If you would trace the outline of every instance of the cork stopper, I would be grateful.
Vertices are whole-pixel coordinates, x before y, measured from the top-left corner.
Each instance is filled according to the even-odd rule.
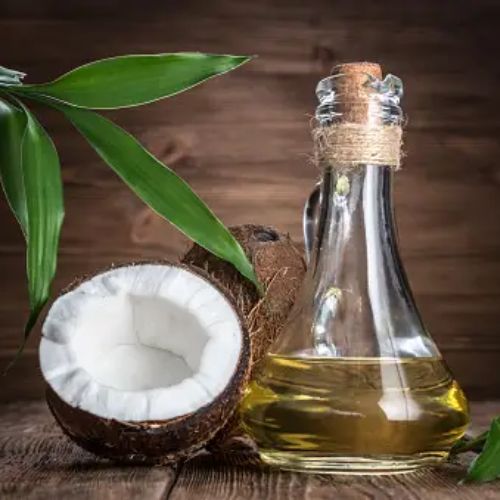
[[[316,163],[322,167],[327,166],[341,172],[348,172],[366,165],[390,167],[395,170],[399,168],[401,159],[402,130],[400,122],[387,120],[387,110],[382,109],[383,103],[379,85],[373,86],[374,80],[382,81],[382,71],[379,64],[366,62],[340,64],[333,69],[331,78],[326,79],[332,87],[327,88],[334,91],[334,103],[335,119],[326,125],[321,124],[313,130]]]
[[[377,100],[372,97],[375,91],[371,86],[367,85],[371,78],[382,79],[382,70],[380,65],[376,63],[364,62],[358,62],[356,63],[348,63],[335,66],[332,71],[332,76],[336,76],[335,87],[338,100],[338,110],[342,115],[340,122],[365,124],[367,123],[376,124],[382,121],[381,114]]]

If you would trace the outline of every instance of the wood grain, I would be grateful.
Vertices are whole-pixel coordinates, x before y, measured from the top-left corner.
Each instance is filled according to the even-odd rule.
[[[499,91],[500,74],[490,55],[499,52],[500,40],[497,35],[500,4],[495,0],[462,1],[403,0],[383,2],[338,0],[262,0],[251,2],[230,0],[169,2],[149,0],[146,7],[132,0],[111,1],[3,0],[0,6],[1,64],[28,72],[28,82],[47,80],[89,60],[125,53],[195,50],[226,53],[259,54],[257,59],[238,70],[174,98],[142,108],[111,113],[112,118],[137,136],[148,148],[185,178],[227,224],[251,222],[272,224],[301,241],[301,208],[318,174],[310,162],[311,146],[309,121],[315,105],[314,86],[338,62],[377,59],[385,69],[402,77],[405,84],[404,108],[407,116],[404,165],[396,180],[396,203],[402,254],[422,316],[460,382],[472,398],[500,397],[500,371],[494,368],[500,360],[500,196]],[[171,226],[147,209],[98,158],[62,117],[33,105],[57,144],[63,164],[66,210],[55,295],[77,276],[117,262],[162,257],[176,259],[189,243]],[[0,199],[0,363],[13,356],[27,312],[23,240],[5,202]],[[29,354],[15,374],[0,382],[0,400],[39,395],[35,337],[29,346]]]
[[[419,471],[411,474],[395,476],[361,477],[306,475],[270,470],[258,464],[254,455],[240,450],[220,456],[204,454],[177,468],[120,467],[95,457],[80,449],[64,436],[49,413],[44,402],[27,402],[0,406],[0,498],[5,499],[100,499],[190,499],[211,500],[232,499],[236,500],[315,499],[337,498],[348,499],[375,499],[419,500],[456,499],[484,500],[500,498],[500,483],[462,486],[458,483],[473,455],[466,455],[459,461],[431,471]],[[472,413],[476,432],[483,430],[493,415],[500,413],[500,401],[473,404]]]
[[[434,471],[419,471],[404,475],[369,477],[306,475],[287,472],[270,471],[235,458],[228,459],[222,464],[215,463],[211,457],[207,456],[192,461],[183,468],[169,498],[177,500],[185,500],[193,498],[208,500],[229,499],[233,500],[246,499],[271,499],[275,500],[302,499],[314,500],[336,498],[358,500],[378,500],[396,498],[400,500],[414,500],[427,499],[431,500],[458,499],[476,500],[497,499],[500,493],[499,485],[476,485],[464,487],[458,484],[466,469],[465,463],[449,464]],[[232,465],[232,460],[238,464]]]
[[[24,403],[0,408],[0,499],[57,499],[61,498],[84,499],[128,499],[161,498],[170,488],[176,476],[173,468],[120,467],[103,460],[98,459],[75,445],[64,436],[53,420],[44,403]]]

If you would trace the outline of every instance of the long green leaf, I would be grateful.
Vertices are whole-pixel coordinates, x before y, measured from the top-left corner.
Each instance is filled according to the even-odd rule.
[[[19,93],[41,95],[69,105],[91,109],[111,109],[141,105],[182,92],[210,78],[227,72],[248,61],[248,56],[211,55],[199,53],[172,53],[168,54],[120,56],[101,60],[84,65],[69,72],[50,83],[13,86]]]
[[[24,112],[5,100],[0,100],[0,180],[8,202],[13,213],[18,221],[26,238],[28,223],[26,202],[21,155],[21,151],[22,143],[27,121]]]
[[[168,220],[194,241],[219,257],[230,262],[246,277],[259,286],[252,267],[240,245],[200,198],[192,190],[187,183],[152,155],[132,136],[109,120],[94,112],[60,105],[59,108],[83,135],[101,157],[143,201],[159,214]]]
[[[61,175],[58,154],[52,141],[41,125],[25,106],[21,105],[26,117],[26,130],[23,137],[22,146],[22,165],[27,214],[27,270],[30,307],[30,316],[25,328],[25,340],[29,334],[49,296],[51,284],[56,273],[57,255],[60,232],[64,215]]]
[[[479,456],[472,462],[465,480],[467,482],[485,482],[494,480],[500,477],[500,417],[497,417],[492,421],[483,450]]]

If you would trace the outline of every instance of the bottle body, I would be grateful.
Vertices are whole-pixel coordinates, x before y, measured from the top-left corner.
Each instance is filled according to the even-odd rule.
[[[392,180],[394,167],[361,162],[351,169],[340,168],[324,160],[322,182],[306,208],[305,233],[309,262],[304,284],[281,335],[259,367],[245,395],[241,408],[243,426],[256,441],[264,461],[287,469],[324,472],[379,473],[405,471],[444,460],[451,447],[464,433],[468,422],[467,401],[421,321],[399,256],[392,204]],[[320,115],[328,126],[342,118],[337,109],[347,110],[350,121],[364,120],[386,126],[397,125],[402,115],[398,106],[401,89],[399,79],[376,82],[366,104],[350,106],[345,94],[335,97],[338,81],[328,82],[330,94],[320,87]]]
[[[468,421],[466,400],[458,384],[454,381],[441,358],[333,358],[269,355],[265,360],[258,375],[252,382],[243,401],[242,410],[244,424],[258,444],[261,456],[267,463],[288,469],[320,472],[373,473],[408,471],[421,466],[434,464],[446,458],[451,447],[464,433]]]

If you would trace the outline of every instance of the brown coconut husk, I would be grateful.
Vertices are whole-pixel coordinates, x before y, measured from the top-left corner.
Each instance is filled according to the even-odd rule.
[[[225,287],[242,314],[251,340],[251,378],[259,362],[269,350],[270,346],[280,334],[304,278],[306,266],[301,253],[287,234],[280,233],[272,227],[249,224],[229,228],[239,242],[253,265],[258,279],[264,289],[263,297],[259,294],[255,286],[241,275],[232,265],[220,259],[198,245],[194,245],[186,254],[182,260],[184,264],[202,269]],[[231,438],[242,435],[239,426],[239,417],[236,412],[233,417],[211,443],[211,449],[226,448]]]

